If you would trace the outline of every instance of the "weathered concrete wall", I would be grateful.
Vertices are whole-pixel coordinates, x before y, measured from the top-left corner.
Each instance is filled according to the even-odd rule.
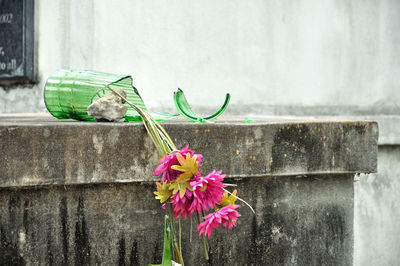
[[[172,91],[180,87],[186,92],[190,103],[207,108],[214,108],[222,103],[225,92],[232,92],[232,109],[247,112],[251,106],[258,105],[263,113],[270,110],[271,106],[352,106],[356,109],[379,110],[383,107],[393,114],[400,110],[396,103],[400,101],[399,79],[400,69],[399,57],[400,23],[398,17],[400,2],[391,0],[379,1],[261,1],[201,1],[174,1],[166,3],[162,1],[60,1],[42,0],[35,1],[38,74],[39,85],[30,89],[5,91],[0,88],[0,112],[32,112],[44,109],[40,92],[47,77],[57,68],[82,68],[133,75],[135,84],[140,91],[146,103],[153,109],[173,109]],[[21,95],[30,98],[21,104]]]
[[[27,189],[0,189],[0,261],[0,265],[7,265],[11,260],[23,262],[27,265],[143,265],[161,262],[163,231],[163,211],[152,193],[155,184],[149,183],[132,183],[130,184],[106,184],[79,186],[63,186]],[[184,220],[183,251],[186,265],[351,265],[353,245],[353,174],[303,177],[272,177],[246,178],[230,181],[238,184],[237,188],[242,196],[255,208],[256,216],[244,205],[238,209],[241,214],[237,227],[227,234],[223,229],[215,231],[209,243],[211,248],[209,264],[204,261],[200,238],[193,231],[193,242],[189,243],[189,220]]]

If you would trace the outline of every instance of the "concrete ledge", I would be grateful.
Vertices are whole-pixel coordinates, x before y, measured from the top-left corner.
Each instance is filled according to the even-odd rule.
[[[400,115],[357,115],[359,116],[352,115],[348,115],[344,116],[343,115],[331,116],[333,115],[317,116],[282,116],[250,115],[249,117],[256,121],[260,120],[263,121],[271,119],[281,119],[282,121],[293,120],[331,120],[331,119],[343,121],[349,120],[354,121],[374,121],[378,122],[379,126],[379,136],[378,145],[384,145],[393,146],[400,145]],[[244,115],[241,116],[244,117]]]
[[[230,177],[235,178],[266,176],[289,176],[325,174],[362,173],[376,172],[377,164],[378,126],[374,121],[324,120],[268,120],[247,124],[232,118],[213,123],[201,124],[190,123],[179,119],[163,123],[166,130],[176,142],[177,148],[189,144],[191,148],[204,155],[204,172],[219,168]],[[17,187],[43,185],[58,185],[127,182],[145,182],[159,180],[151,174],[157,163],[157,153],[142,124],[136,123],[95,123],[57,120],[47,115],[0,115],[0,187]]]

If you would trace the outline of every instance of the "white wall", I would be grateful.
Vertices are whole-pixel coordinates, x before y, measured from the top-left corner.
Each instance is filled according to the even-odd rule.
[[[355,265],[384,265],[386,266],[391,265],[396,266],[400,264],[400,229],[399,225],[400,211],[400,167],[400,148],[391,146],[379,146],[378,167],[378,174],[362,175],[355,184],[355,201],[354,212],[355,216],[354,237],[355,246],[354,255],[354,259]]]
[[[30,90],[0,90],[0,112],[36,111],[44,108],[41,102],[41,90],[45,80],[57,68],[82,68],[133,75],[135,84],[148,106],[158,109],[173,107],[172,94],[179,86],[185,91],[191,104],[215,109],[223,102],[225,92],[231,92],[233,105],[259,105],[263,106],[280,105],[313,106],[317,105],[390,106],[400,109],[400,78],[400,18],[400,1],[394,1],[239,1],[226,0],[222,1],[103,1],[61,1],[41,0],[36,2],[36,26],[37,32],[39,85]],[[27,107],[12,102],[19,102],[21,93],[31,100]]]

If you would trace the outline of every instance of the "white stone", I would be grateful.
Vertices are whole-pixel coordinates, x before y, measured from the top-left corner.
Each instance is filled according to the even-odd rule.
[[[114,122],[118,121],[126,114],[128,107],[124,105],[123,100],[119,96],[112,92],[111,94],[101,98],[91,104],[88,108],[88,115],[91,116],[100,122]],[[117,92],[126,98],[126,94],[124,90],[118,90]]]

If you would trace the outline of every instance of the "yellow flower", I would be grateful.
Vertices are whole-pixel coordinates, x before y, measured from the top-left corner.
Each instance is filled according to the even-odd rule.
[[[198,173],[198,168],[199,166],[197,160],[197,156],[195,155],[191,158],[190,153],[186,153],[186,158],[185,158],[179,153],[177,153],[176,156],[180,164],[181,165],[175,165],[171,166],[172,169],[183,172],[177,179],[178,183],[180,181],[187,181],[191,179],[192,177]]]
[[[166,182],[162,183],[156,182],[157,187],[157,191],[153,192],[156,196],[155,198],[160,200],[161,204],[162,203],[168,200],[172,194],[171,190],[170,189],[170,184],[169,184]]]
[[[217,210],[226,206],[231,205],[235,205],[235,202],[237,198],[236,196],[237,192],[237,190],[234,190],[230,196],[228,193],[229,192],[225,192],[222,199],[218,205],[216,205],[216,208]]]
[[[172,190],[172,194],[176,194],[178,191],[180,195],[180,199],[181,197],[182,199],[186,192],[186,189],[188,189],[191,191],[193,191],[193,189],[188,182],[184,181],[178,181],[178,179],[176,179],[169,185],[171,190]]]

